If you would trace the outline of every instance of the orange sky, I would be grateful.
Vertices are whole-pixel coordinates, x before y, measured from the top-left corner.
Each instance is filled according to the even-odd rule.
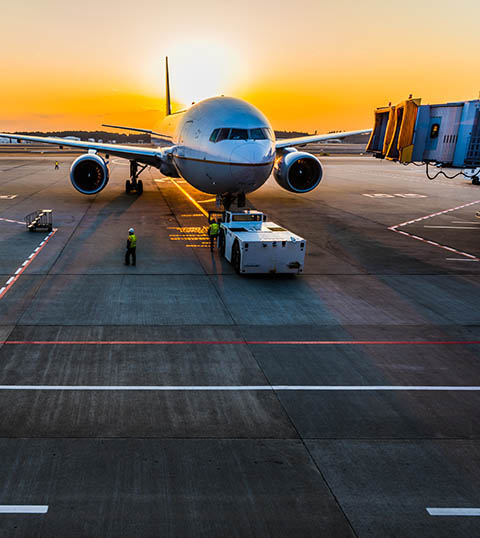
[[[111,0],[84,0],[76,2],[45,0],[40,3],[7,2],[2,7],[0,21],[1,49],[0,130],[98,129],[103,121],[150,128],[154,125],[164,109],[164,55],[170,55],[172,95],[185,104],[215,94],[233,95],[249,100],[267,115],[275,128],[323,132],[335,129],[350,129],[370,127],[374,107],[402,100],[410,93],[423,98],[424,103],[478,98],[480,88],[480,72],[478,68],[478,25],[480,6],[479,0],[405,0],[396,7],[383,0],[349,0],[281,2],[272,0],[233,2],[186,0],[178,4],[149,0],[138,0],[127,5]]]

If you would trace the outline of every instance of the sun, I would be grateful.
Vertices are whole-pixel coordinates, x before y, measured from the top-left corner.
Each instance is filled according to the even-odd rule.
[[[170,75],[171,96],[174,102],[187,106],[206,98],[218,95],[233,95],[236,89],[246,77],[246,64],[241,55],[225,42],[211,41],[195,39],[189,39],[188,42],[169,43],[168,52]],[[164,62],[164,58],[158,61]]]

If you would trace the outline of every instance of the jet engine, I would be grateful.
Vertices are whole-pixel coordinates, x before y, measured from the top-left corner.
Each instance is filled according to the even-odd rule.
[[[105,188],[109,179],[109,171],[106,163],[103,158],[96,154],[91,153],[82,155],[75,160],[72,164],[70,172],[70,176],[71,182],[75,189],[83,194],[91,195],[96,194]]]
[[[282,187],[290,192],[299,193],[304,193],[309,192],[318,186],[322,178],[323,170],[320,161],[314,156],[305,152],[299,152],[295,150],[287,150],[280,158],[276,160],[273,172],[276,182]]]

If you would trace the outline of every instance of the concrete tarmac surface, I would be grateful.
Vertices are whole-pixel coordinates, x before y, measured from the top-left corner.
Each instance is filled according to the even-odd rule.
[[[218,252],[210,254],[203,211],[214,208],[212,197],[148,168],[142,175],[145,193],[140,197],[123,193],[129,161],[111,160],[111,180],[103,192],[90,198],[74,191],[67,176],[74,156],[6,155],[0,156],[0,436],[0,538],[128,537],[279,537],[444,538],[480,536],[480,519],[472,515],[431,516],[426,508],[480,509],[480,218],[480,189],[459,178],[428,181],[423,170],[358,156],[324,157],[324,179],[316,191],[300,196],[281,190],[271,177],[265,186],[248,197],[249,204],[308,240],[305,273],[300,276],[238,276]],[[26,231],[23,216],[42,208],[53,208],[54,233]],[[136,267],[122,265],[128,230],[133,225],[138,238]]]

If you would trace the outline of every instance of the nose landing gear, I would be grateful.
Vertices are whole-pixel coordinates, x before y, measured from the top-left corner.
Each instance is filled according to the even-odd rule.
[[[241,208],[245,207],[246,203],[246,198],[245,193],[231,194],[233,193],[228,193],[221,195],[217,195],[217,204],[216,202],[217,207],[221,207],[222,204],[225,210],[229,210],[232,204],[236,201],[238,206],[236,207]]]
[[[138,180],[138,176],[143,172],[148,165],[144,165],[139,167],[137,161],[131,160],[130,163],[130,179],[126,181],[125,188],[125,192],[128,194],[133,191],[135,191],[137,195],[141,195],[143,192],[143,180]]]

